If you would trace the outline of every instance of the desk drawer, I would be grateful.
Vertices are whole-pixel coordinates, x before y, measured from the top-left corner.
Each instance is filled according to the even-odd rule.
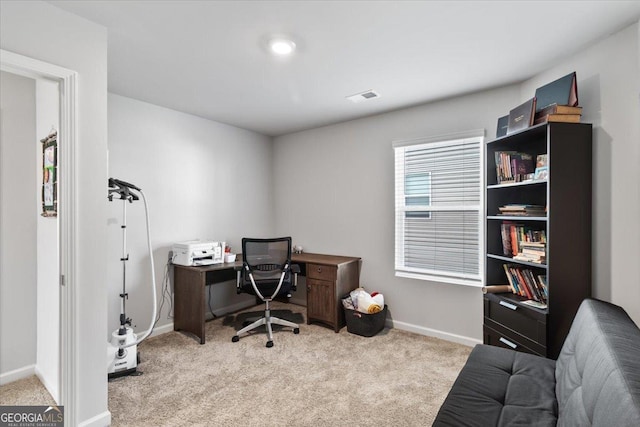
[[[546,313],[537,310],[524,307],[511,300],[494,295],[486,295],[484,301],[484,317],[537,343],[544,346],[546,345]]]
[[[308,263],[306,273],[308,278],[330,281],[334,282],[337,278],[337,266],[329,266],[325,265]]]

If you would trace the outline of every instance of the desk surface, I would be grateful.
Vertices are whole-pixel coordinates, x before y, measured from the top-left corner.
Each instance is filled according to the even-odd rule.
[[[335,266],[360,260],[362,258],[356,257],[308,253],[302,252],[304,253],[293,253],[291,261],[294,263],[311,263],[325,265],[331,265]],[[235,262],[231,263],[223,263],[200,266],[189,266],[175,265],[176,267],[195,270],[201,272],[205,272],[232,269],[243,266],[241,254],[238,254]]]

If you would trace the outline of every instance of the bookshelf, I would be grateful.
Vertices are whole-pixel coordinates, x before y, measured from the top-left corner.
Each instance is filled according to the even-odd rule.
[[[486,143],[486,211],[485,286],[509,284],[505,264],[518,271],[529,270],[528,277],[546,276],[546,308],[536,308],[524,303],[529,298],[510,293],[484,294],[484,317],[483,332],[485,344],[501,346],[556,359],[581,300],[591,296],[591,215],[592,193],[592,125],[583,123],[543,123]],[[545,179],[499,182],[495,156],[495,152],[513,152],[529,154],[535,160],[538,155],[546,154],[548,175]],[[544,235],[544,260],[536,262],[514,259],[504,240],[503,224],[516,224],[526,231],[537,232],[536,236]],[[547,211],[526,216],[501,213],[500,207],[516,204],[543,206]],[[541,286],[530,280],[529,292],[541,291]]]

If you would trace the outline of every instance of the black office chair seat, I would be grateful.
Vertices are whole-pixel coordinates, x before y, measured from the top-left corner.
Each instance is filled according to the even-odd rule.
[[[262,300],[265,304],[264,316],[256,320],[238,331],[232,338],[233,343],[239,341],[241,335],[261,326],[266,326],[268,336],[267,347],[273,347],[273,332],[272,325],[276,324],[287,327],[293,328],[294,335],[299,333],[299,326],[292,322],[271,316],[270,303],[276,297],[285,295],[290,297],[290,291],[295,290],[299,266],[291,264],[291,237],[270,239],[258,239],[242,238],[242,247],[243,264],[239,271],[237,283],[237,292],[253,294]]]

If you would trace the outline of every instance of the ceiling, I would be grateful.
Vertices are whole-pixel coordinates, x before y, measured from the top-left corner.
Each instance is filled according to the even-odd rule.
[[[52,1],[48,2],[108,28],[108,87],[110,92],[265,134],[275,136],[522,81],[552,66],[563,58],[637,21],[640,17],[640,1],[246,1]],[[290,36],[298,46],[295,55],[286,59],[272,57],[266,50],[266,42],[273,34]],[[368,90],[377,91],[381,97],[353,104],[345,97]]]

